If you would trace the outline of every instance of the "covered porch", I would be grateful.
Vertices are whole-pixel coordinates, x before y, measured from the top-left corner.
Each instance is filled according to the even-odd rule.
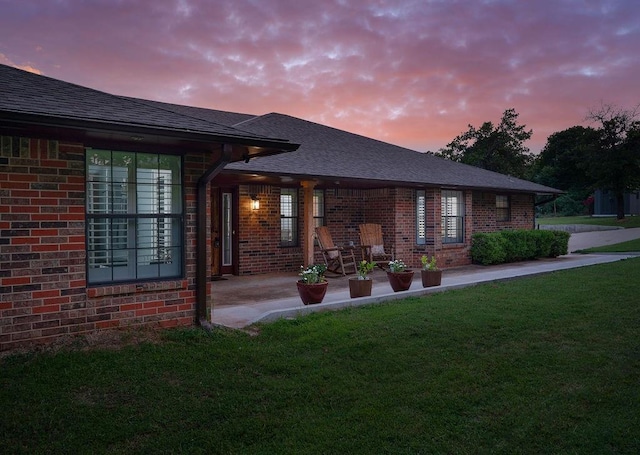
[[[417,268],[411,288],[406,291],[396,293],[392,291],[384,271],[376,270],[370,274],[373,280],[372,296],[352,299],[349,295],[348,282],[349,277],[330,278],[327,294],[321,304],[303,305],[297,293],[296,282],[298,273],[290,272],[245,276],[230,276],[223,280],[212,283],[215,304],[212,310],[212,324],[220,326],[241,329],[257,322],[268,322],[284,318],[288,319],[313,312],[328,311],[357,306],[380,303],[415,296],[422,296],[443,291],[477,285],[481,283],[509,280],[515,278],[616,261],[634,256],[632,255],[596,255],[570,254],[562,257],[490,266],[471,265],[444,270],[441,286],[426,288],[422,287],[420,276]]]

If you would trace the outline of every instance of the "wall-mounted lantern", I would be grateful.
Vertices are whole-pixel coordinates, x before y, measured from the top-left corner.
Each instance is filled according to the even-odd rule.
[[[251,200],[251,209],[254,210],[258,210],[260,207],[260,202],[257,196],[258,195],[253,194],[251,196],[250,194]]]

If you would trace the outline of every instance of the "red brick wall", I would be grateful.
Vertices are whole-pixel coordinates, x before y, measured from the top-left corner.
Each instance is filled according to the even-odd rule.
[[[239,274],[244,275],[282,271],[298,271],[303,262],[302,246],[280,246],[280,189],[276,187],[262,186],[255,189],[242,185],[239,190]],[[298,190],[299,206],[299,236],[302,236],[302,224],[303,202],[302,190]],[[260,207],[257,211],[251,209],[251,194],[256,194],[260,202]]]
[[[511,214],[510,221],[505,222],[496,220],[496,193],[482,192],[477,191],[473,193],[473,209],[472,213],[473,221],[473,228],[474,232],[490,232],[508,229],[534,229],[534,196],[526,194],[515,194],[509,195],[511,210]]]
[[[185,243],[185,265],[188,279],[111,286],[87,287],[85,279],[85,152],[83,144],[0,136],[0,351],[52,340],[60,336],[93,331],[104,328],[151,324],[165,326],[192,324],[195,319],[195,182],[207,165],[202,155],[185,156]]]
[[[465,204],[465,242],[461,244],[442,244],[440,220],[441,216],[440,189],[426,189],[427,215],[427,241],[425,245],[418,245],[415,238],[416,216],[416,190],[406,188],[391,188],[368,190],[342,189],[325,189],[325,221],[336,245],[345,245],[352,241],[359,244],[358,225],[364,222],[382,224],[385,246],[393,247],[396,259],[401,259],[413,268],[420,268],[422,255],[436,255],[440,268],[458,267],[471,264],[470,254],[471,238],[474,232],[485,232],[502,229],[529,228],[533,226],[533,195],[511,195],[511,221],[495,223],[495,193],[464,192]],[[279,187],[261,187],[259,212],[250,210],[250,195],[257,192],[246,187],[240,187],[240,274],[254,274],[278,271],[297,271],[303,262],[302,248],[280,247]],[[299,193],[300,234],[303,232],[302,220],[303,206],[302,189]],[[322,262],[322,256],[316,248],[315,261]]]

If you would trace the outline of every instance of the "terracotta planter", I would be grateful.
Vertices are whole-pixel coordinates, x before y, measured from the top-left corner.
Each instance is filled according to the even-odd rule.
[[[369,278],[363,280],[356,278],[350,278],[349,283],[350,297],[355,298],[367,296],[370,296],[372,291],[372,284],[373,280]]]
[[[409,289],[411,285],[414,274],[413,270],[406,270],[402,272],[392,272],[388,271],[387,276],[390,284],[394,292],[405,291]]]
[[[302,301],[305,305],[321,303],[326,293],[328,285],[327,281],[321,283],[307,284],[299,280],[297,284],[298,291]]]
[[[442,272],[441,270],[421,270],[421,275],[422,283],[423,287],[429,287],[438,286],[441,284]]]

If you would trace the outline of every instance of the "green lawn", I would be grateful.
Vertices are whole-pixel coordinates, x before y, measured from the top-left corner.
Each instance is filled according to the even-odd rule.
[[[0,437],[3,453],[110,453],[328,454],[519,453],[636,454],[640,452],[640,311],[637,284],[640,280],[640,258],[599,265],[336,312],[320,313],[258,327],[258,336],[223,330],[206,333],[196,329],[167,331],[160,342],[129,346],[116,350],[63,351],[6,357],[0,361]]]
[[[640,252],[640,239],[635,239],[628,241],[619,243],[611,245],[596,247],[591,248],[583,250],[580,252],[587,253],[616,252],[616,253],[633,252]]]
[[[546,217],[536,218],[536,223],[542,225],[576,224],[584,224],[608,226],[620,226],[626,228],[635,228],[640,227],[640,216],[629,216],[622,220],[618,220],[614,217],[601,217],[579,216],[574,216],[572,217]]]

